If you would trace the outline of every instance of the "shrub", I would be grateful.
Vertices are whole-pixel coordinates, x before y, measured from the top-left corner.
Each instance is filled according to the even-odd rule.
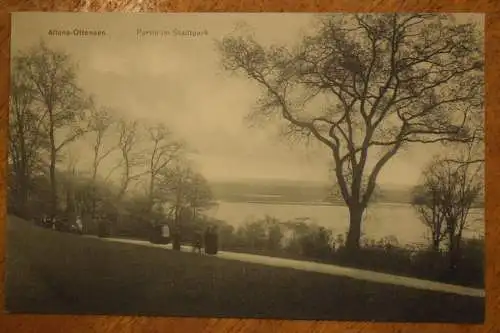
[[[436,251],[430,248],[404,247],[388,242],[389,238],[377,240],[366,239],[364,247],[354,254],[346,251],[345,247],[340,247],[333,255],[332,262],[337,264],[400,275],[405,275],[444,282],[479,287],[484,287],[484,239],[472,239],[464,240],[461,245],[461,255],[454,270],[450,270],[448,253],[444,251]]]
[[[265,218],[257,220],[250,220],[237,229],[232,245],[236,248],[241,249],[261,250],[278,251],[282,251],[282,242],[284,235],[281,222],[274,218],[267,216]]]

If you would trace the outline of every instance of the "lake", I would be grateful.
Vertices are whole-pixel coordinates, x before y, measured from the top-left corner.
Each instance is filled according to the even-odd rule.
[[[221,201],[218,206],[209,211],[207,215],[224,221],[236,227],[249,220],[262,218],[268,215],[283,221],[287,221],[299,218],[309,218],[311,222],[332,230],[335,234],[344,233],[348,230],[349,213],[347,207],[343,206],[321,205],[277,204],[248,203],[244,202],[227,202]],[[408,204],[377,203],[367,208],[362,227],[363,234],[367,237],[373,239],[379,239],[386,236],[395,236],[401,245],[410,244],[422,244],[428,242],[426,236],[428,232],[412,206]],[[469,215],[469,226],[464,233],[464,237],[473,237],[484,236],[484,209],[472,209]]]

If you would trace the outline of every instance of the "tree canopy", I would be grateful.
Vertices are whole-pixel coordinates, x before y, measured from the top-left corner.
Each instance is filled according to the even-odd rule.
[[[483,94],[483,61],[482,36],[478,26],[473,23],[456,23],[452,15],[438,14],[364,14],[318,15],[315,22],[316,31],[293,46],[276,45],[264,47],[250,35],[236,34],[225,36],[218,44],[224,69],[238,73],[262,87],[262,93],[257,99],[256,115],[267,117],[278,115],[289,123],[289,134],[315,138],[329,149],[335,166],[335,178],[342,198],[350,208],[351,218],[348,245],[354,248],[359,245],[361,217],[371,197],[381,170],[400,149],[411,143],[470,142],[473,131],[471,118],[482,118]]]

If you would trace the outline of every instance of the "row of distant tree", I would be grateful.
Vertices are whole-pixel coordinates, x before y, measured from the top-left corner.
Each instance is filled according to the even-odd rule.
[[[177,222],[183,219],[196,218],[200,211],[213,205],[213,198],[206,179],[192,168],[186,154],[188,147],[171,133],[164,124],[151,124],[121,117],[116,112],[100,105],[79,86],[76,65],[68,54],[62,51],[51,49],[42,41],[37,45],[13,55],[12,60],[9,141],[9,207],[11,211],[29,216],[45,214],[56,215],[82,216],[87,230],[98,220],[114,221],[113,226],[127,229],[129,233],[141,233],[145,221],[160,222],[166,219]],[[86,168],[76,164],[83,160],[88,162]],[[81,156],[79,160],[74,157],[88,151],[88,155]]]

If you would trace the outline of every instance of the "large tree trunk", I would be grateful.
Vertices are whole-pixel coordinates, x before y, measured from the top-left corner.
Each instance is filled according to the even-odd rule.
[[[434,230],[431,229],[432,235],[432,250],[435,252],[439,252],[440,248],[441,238],[441,226],[437,221],[436,223],[436,218],[433,219]]]
[[[20,136],[19,140],[20,152],[21,158],[20,159],[19,186],[18,207],[24,218],[26,218],[26,213],[28,197],[29,176],[27,155],[25,141],[24,125],[24,121],[20,123],[19,132]]]
[[[433,235],[432,248],[433,251],[435,252],[439,252],[440,248],[440,241],[439,236],[435,235]]]
[[[29,190],[28,189],[29,184],[25,170],[23,169],[16,172],[17,186],[15,193],[15,207],[19,214],[26,219],[28,211],[27,213],[28,194]]]
[[[94,149],[94,157],[92,173],[91,203],[91,215],[92,219],[95,219],[96,214],[97,188],[97,174],[99,165],[98,161],[99,153],[98,147]]]
[[[447,227],[448,241],[449,239],[448,246],[449,270],[450,269],[451,271],[455,270],[456,264],[457,252],[456,248],[457,242],[457,235],[455,234],[456,224],[456,220],[452,218],[447,221]]]
[[[26,147],[26,140],[24,126],[24,121],[23,117],[18,115],[17,134],[15,138],[10,138],[8,139],[16,141],[10,145],[9,150],[12,160],[12,171],[10,171],[13,177],[15,184],[12,196],[14,206],[13,207],[19,215],[27,219],[28,215],[28,202],[30,187],[31,171],[29,163],[30,159],[29,159]]]
[[[56,153],[54,145],[52,144],[51,154],[50,169],[51,196],[50,200],[51,206],[51,215],[54,216],[57,214],[57,193],[56,172]]]
[[[154,185],[155,179],[154,174],[155,173],[151,172],[149,186],[149,191],[148,196],[149,194],[148,203],[148,213],[151,214],[153,210],[154,202]]]
[[[347,250],[352,251],[357,251],[360,246],[361,230],[361,226],[364,209],[361,205],[353,205],[349,207],[350,219],[349,224],[349,228],[346,241],[346,246]]]
[[[463,227],[461,226],[460,225],[458,232],[454,235],[450,235],[450,239],[452,239],[451,244],[449,248],[449,266],[451,270],[455,270],[457,266],[459,263],[461,255],[461,244]]]
[[[449,260],[449,270],[453,272],[456,268],[457,263],[459,255],[458,251],[459,251],[458,247],[457,246],[457,239],[456,235],[451,235],[450,240],[448,256]]]
[[[94,193],[92,195],[91,212],[91,218],[94,219],[95,219],[96,215],[96,205],[95,190],[93,190]]]
[[[49,118],[49,129],[50,151],[50,165],[49,169],[50,177],[51,192],[50,205],[50,213],[53,218],[57,213],[57,194],[56,171],[56,159],[57,151],[55,142],[54,123],[54,116],[52,111],[52,107],[50,103],[47,103],[47,106]]]
[[[93,221],[96,217],[97,207],[97,191],[96,176],[93,176],[91,192],[91,197],[90,214]]]

